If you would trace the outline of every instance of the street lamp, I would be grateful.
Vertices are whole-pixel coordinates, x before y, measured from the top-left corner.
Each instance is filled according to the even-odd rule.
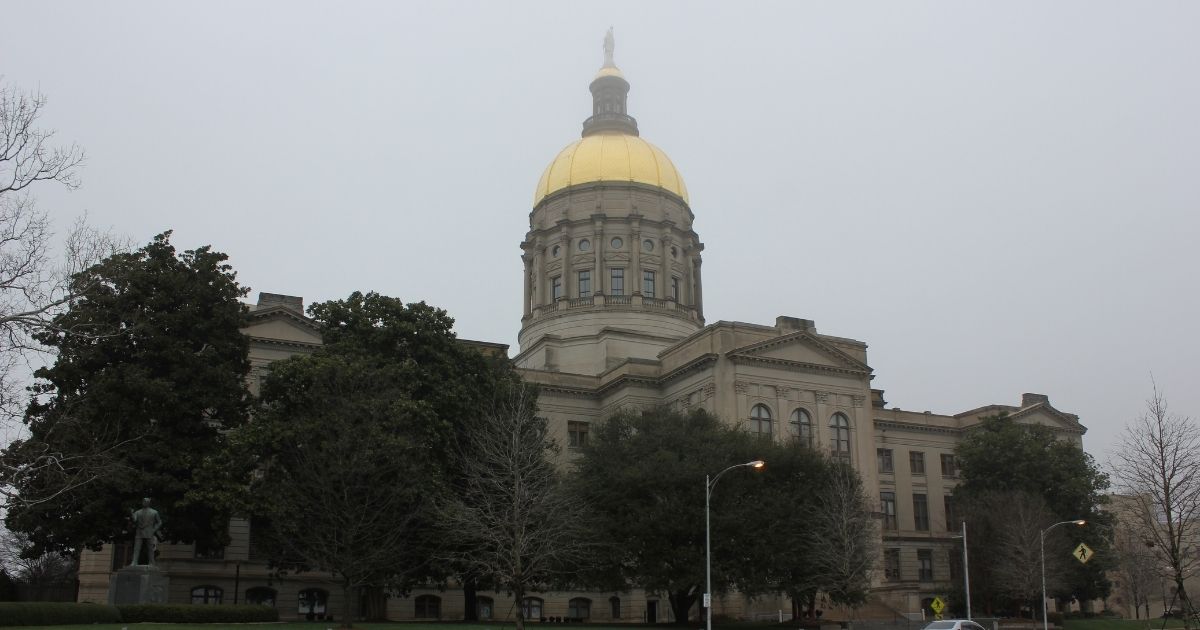
[[[952,538],[961,538],[963,546],[962,554],[964,578],[964,590],[966,601],[966,619],[970,621],[972,616],[971,607],[969,573],[967,538],[967,528],[965,519],[962,523],[962,531],[961,536],[952,536]]]
[[[1044,630],[1048,630],[1046,581],[1045,578],[1045,561],[1044,542],[1045,534],[1059,525],[1072,524],[1079,526],[1085,525],[1086,521],[1081,519],[1073,520],[1058,522],[1040,531],[1040,545],[1041,567],[1042,589],[1043,625]]]
[[[766,463],[762,460],[756,460],[749,462],[729,466],[710,479],[709,475],[706,474],[705,482],[706,488],[705,517],[706,532],[706,591],[703,597],[703,604],[706,610],[706,630],[712,630],[711,589],[711,559],[710,536],[710,504],[711,492],[722,475],[731,470],[742,467],[751,467],[755,469],[762,469]]]

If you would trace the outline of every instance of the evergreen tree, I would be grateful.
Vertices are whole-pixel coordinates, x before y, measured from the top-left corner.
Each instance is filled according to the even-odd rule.
[[[33,553],[98,549],[102,544],[132,537],[129,515],[143,497],[151,497],[164,516],[163,536],[167,540],[219,545],[227,534],[228,514],[206,498],[233,492],[236,486],[222,484],[222,478],[192,475],[225,449],[224,431],[245,423],[248,404],[245,379],[249,369],[247,340],[240,332],[246,307],[238,300],[245,295],[224,255],[206,246],[178,254],[167,231],[137,251],[116,254],[74,276],[72,284],[88,289],[36,339],[57,353],[55,364],[35,371],[34,398],[25,417],[29,437],[13,443],[3,454],[10,461],[34,462],[51,452],[63,465],[30,469],[9,479],[22,496],[50,497],[38,503],[10,502],[6,522],[10,529],[27,534]],[[64,486],[63,480],[85,475],[89,483]]]

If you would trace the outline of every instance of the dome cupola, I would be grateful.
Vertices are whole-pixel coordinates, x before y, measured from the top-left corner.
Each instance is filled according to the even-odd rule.
[[[655,360],[659,352],[704,327],[700,253],[704,249],[692,227],[693,217],[683,179],[664,151],[641,138],[636,120],[627,113],[628,82],[613,61],[613,38],[611,28],[604,40],[604,63],[590,84],[593,113],[583,123],[582,137],[559,152],[543,172],[535,191],[529,231],[521,245],[524,269],[522,326],[519,338],[521,351],[515,360],[518,367],[596,376],[611,368],[613,361],[633,359]]]

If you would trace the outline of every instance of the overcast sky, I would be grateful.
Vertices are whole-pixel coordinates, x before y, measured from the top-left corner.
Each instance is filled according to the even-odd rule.
[[[1022,392],[1047,393],[1056,408],[1081,415],[1087,449],[1103,460],[1125,422],[1140,413],[1154,377],[1177,413],[1200,416],[1197,255],[1200,218],[1200,3],[1192,2],[576,2],[381,3],[219,2],[5,2],[0,28],[0,73],[9,84],[48,96],[42,123],[88,150],[79,191],[38,190],[39,200],[63,227],[86,210],[92,222],[142,242],[169,228],[181,249],[208,243],[229,254],[242,282],[254,290],[303,295],[308,303],[368,290],[445,307],[462,337],[515,344],[522,304],[520,249],[537,177],[590,113],[588,83],[602,61],[602,34],[615,27],[617,63],[632,84],[629,107],[645,137],[668,152],[687,182],[704,250],[707,318],[772,324],[778,314],[814,319],[820,332],[863,340],[889,406],[951,414],[989,403],[1018,404]]]

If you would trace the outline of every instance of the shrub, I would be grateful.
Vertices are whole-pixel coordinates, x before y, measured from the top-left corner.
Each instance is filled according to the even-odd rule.
[[[1049,623],[1053,625],[1059,626],[1063,626],[1064,615],[1060,612],[1049,612],[1046,617]]]
[[[117,608],[113,606],[81,603],[47,602],[0,602],[0,626],[70,625],[75,624],[110,623],[119,623],[123,620]]]
[[[278,610],[270,607],[258,605],[188,605],[166,604],[150,604],[146,605],[118,605],[122,620],[126,623],[154,622],[163,623],[231,623],[274,622],[279,620]]]

